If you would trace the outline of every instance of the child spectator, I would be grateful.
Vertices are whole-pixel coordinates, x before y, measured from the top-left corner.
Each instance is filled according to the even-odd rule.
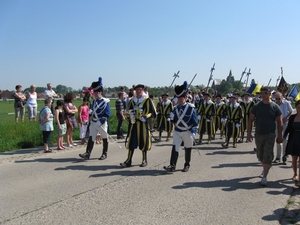
[[[66,133],[66,126],[64,113],[63,108],[64,102],[61,100],[57,100],[57,105],[55,108],[55,117],[57,129],[58,134],[57,135],[57,150],[62,150],[66,148],[63,145],[63,137]]]
[[[78,113],[79,111],[78,117],[78,121],[80,128],[80,134],[81,144],[85,144],[85,139],[88,125],[89,121],[89,115],[88,98],[86,97],[83,98],[83,103],[79,106]]]

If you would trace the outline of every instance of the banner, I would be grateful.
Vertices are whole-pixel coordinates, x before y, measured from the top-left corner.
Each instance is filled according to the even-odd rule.
[[[262,86],[258,84],[252,83],[248,90],[247,89],[247,93],[254,95],[256,95],[257,92],[260,92],[260,90]]]

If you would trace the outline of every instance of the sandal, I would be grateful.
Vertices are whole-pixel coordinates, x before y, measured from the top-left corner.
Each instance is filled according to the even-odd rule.
[[[49,150],[45,150],[44,153],[51,153],[52,151],[52,149],[47,149]]]
[[[292,180],[296,182],[297,180],[298,182],[298,176],[296,175],[295,174],[292,178]]]

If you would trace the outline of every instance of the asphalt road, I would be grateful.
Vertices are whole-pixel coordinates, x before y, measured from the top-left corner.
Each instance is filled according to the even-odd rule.
[[[154,144],[148,155],[149,165],[143,168],[138,166],[141,161],[141,153],[138,149],[134,155],[132,168],[122,168],[118,165],[127,158],[127,151],[124,146],[124,142],[120,141],[121,149],[114,143],[109,143],[109,154],[107,159],[103,161],[98,160],[102,150],[102,145],[95,145],[91,160],[85,161],[79,158],[77,154],[85,152],[85,146],[45,154],[39,149],[31,149],[4,153],[0,153],[0,223],[9,224],[136,224],[278,224],[293,187],[291,163],[289,157],[287,165],[275,164],[270,170],[267,187],[262,187],[258,176],[262,170],[253,150],[254,144],[250,143],[239,144],[237,149],[232,148],[226,149],[221,148],[222,140],[216,139],[212,144],[196,146],[192,152],[192,158],[190,171],[186,173],[181,172],[184,162],[184,151],[180,151],[177,167],[175,172],[171,174],[163,170],[163,166],[169,163],[172,142],[162,142]]]

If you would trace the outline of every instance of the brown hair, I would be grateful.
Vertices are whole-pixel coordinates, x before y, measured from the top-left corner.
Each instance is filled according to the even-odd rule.
[[[295,107],[296,107],[300,104],[300,100],[297,100],[295,103]]]
[[[70,92],[71,93],[67,93],[64,97],[64,101],[67,102],[72,102],[74,99],[74,94]]]

